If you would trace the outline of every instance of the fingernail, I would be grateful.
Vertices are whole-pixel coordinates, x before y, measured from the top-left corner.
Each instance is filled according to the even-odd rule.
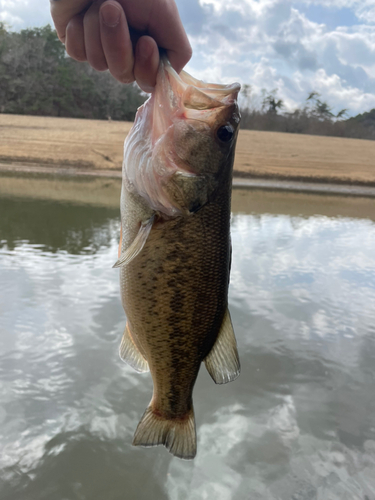
[[[138,86],[140,87],[143,92],[148,93],[152,93],[154,89],[154,87],[152,87],[146,84],[137,81]]]
[[[103,22],[105,25],[112,28],[118,25],[120,21],[121,12],[119,7],[112,3],[109,4],[107,3],[101,6],[100,12]]]

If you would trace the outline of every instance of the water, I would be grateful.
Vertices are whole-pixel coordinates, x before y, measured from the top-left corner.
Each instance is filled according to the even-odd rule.
[[[225,386],[215,386],[203,366],[194,392],[199,454],[192,463],[175,459],[162,447],[150,449],[134,448],[130,444],[137,424],[150,399],[152,387],[150,374],[139,374],[120,361],[117,352],[125,321],[119,295],[118,272],[110,267],[116,260],[119,231],[118,208],[5,196],[0,201],[0,500],[104,500],[141,499],[300,500],[326,499],[375,500],[375,219],[354,210],[364,201],[269,193],[235,192],[232,230],[233,258],[230,292],[230,306],[243,368],[239,380]]]

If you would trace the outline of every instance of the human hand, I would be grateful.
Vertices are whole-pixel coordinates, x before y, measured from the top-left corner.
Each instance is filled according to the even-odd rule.
[[[88,61],[93,68],[99,71],[109,70],[116,79],[124,83],[130,83],[136,80],[141,89],[147,92],[151,92],[156,83],[156,76],[159,63],[159,48],[165,49],[172,66],[179,73],[191,57],[192,51],[174,0],[50,0],[52,17],[60,40],[65,44],[67,53],[73,58],[79,61]]]

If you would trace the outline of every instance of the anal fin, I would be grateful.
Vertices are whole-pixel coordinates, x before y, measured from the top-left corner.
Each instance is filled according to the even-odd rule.
[[[219,334],[213,347],[204,360],[207,369],[210,375],[216,384],[224,384],[234,380],[240,375],[240,364],[235,336],[228,308],[225,313]]]
[[[121,267],[130,263],[142,250],[146,242],[152,228],[153,222],[154,224],[155,214],[149,219],[142,223],[137,235],[134,240],[124,253],[123,253],[119,259],[113,266],[113,268]]]
[[[138,372],[145,372],[149,371],[148,363],[135,344],[133,340],[127,322],[125,329],[121,342],[120,346],[119,351],[120,358],[128,364],[134,369]]]

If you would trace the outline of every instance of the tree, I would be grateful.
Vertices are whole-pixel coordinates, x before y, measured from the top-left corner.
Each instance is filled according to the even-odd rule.
[[[325,102],[320,100],[321,95],[317,91],[312,91],[307,98],[307,101],[313,102],[310,112],[321,120],[325,120],[330,119],[334,116],[329,105]]]
[[[277,99],[277,95],[278,89],[274,89],[268,93],[264,88],[263,91],[262,109],[264,110],[265,109],[267,113],[276,115],[280,109],[284,108],[284,103],[282,99]]]
[[[241,106],[245,109],[250,107],[251,98],[252,92],[252,86],[248,84],[244,84],[241,89],[241,94],[240,92],[241,100]]]
[[[341,110],[337,113],[336,118],[339,119],[346,117],[348,115],[347,111],[349,110],[345,108]]]
[[[107,119],[110,115],[113,119],[126,120],[133,120],[137,109],[145,101],[145,96],[136,85],[124,85],[114,79],[108,72],[100,73],[96,72],[86,63],[78,63],[67,56],[63,44],[59,41],[55,32],[49,25],[41,28],[25,29],[18,33],[8,31],[4,24],[0,24],[0,112],[9,113]]]

